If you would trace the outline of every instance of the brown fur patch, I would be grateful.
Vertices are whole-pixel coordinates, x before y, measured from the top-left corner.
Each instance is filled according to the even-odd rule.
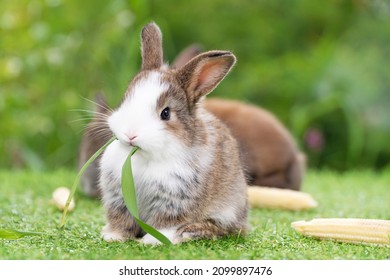
[[[172,79],[172,73],[164,73],[163,78],[164,82],[170,85],[168,90],[160,96],[157,102],[156,113],[160,114],[163,109],[169,107],[171,111],[171,119],[165,122],[167,130],[176,136],[181,141],[189,147],[198,141],[194,138],[200,138],[207,142],[207,136],[205,133],[204,125],[197,119],[194,109],[195,107],[190,105],[191,101],[186,93],[177,83],[175,79]]]
[[[120,207],[114,208],[110,208],[106,209],[106,217],[109,222],[108,223],[112,230],[117,231],[115,232],[120,232],[122,236],[126,239],[135,239],[136,237],[140,237],[145,234],[140,227],[136,222],[129,212],[124,204]]]
[[[160,30],[158,26],[153,22],[151,22],[142,29],[141,36],[141,45],[142,61],[142,65],[141,70],[148,70],[157,69],[161,67],[163,63],[162,40],[162,35]]]
[[[196,223],[189,223],[182,226],[178,228],[177,233],[182,236],[183,234],[187,234],[191,236],[191,239],[195,239],[206,238],[210,239],[214,237],[218,237],[233,233],[234,232],[231,232],[227,229],[222,228],[216,225],[214,221],[210,220],[200,222]]]

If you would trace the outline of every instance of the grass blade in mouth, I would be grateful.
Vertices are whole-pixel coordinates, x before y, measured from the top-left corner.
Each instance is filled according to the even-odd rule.
[[[76,177],[72,186],[71,191],[68,197],[64,210],[60,225],[60,229],[64,227],[66,222],[66,217],[68,210],[70,202],[72,199],[76,190],[78,183],[79,182],[82,175],[91,163],[105,150],[107,146],[111,144],[113,141],[117,139],[114,135],[110,140],[97,151],[83,166],[80,170]]]
[[[132,172],[131,158],[134,153],[138,150],[138,147],[134,147],[128,156],[122,168],[122,177],[121,181],[122,187],[122,192],[123,196],[126,206],[134,218],[142,229],[154,237],[162,243],[166,245],[172,244],[170,240],[165,236],[157,230],[151,226],[145,223],[139,218],[139,214],[137,204],[135,186],[133,177]]]

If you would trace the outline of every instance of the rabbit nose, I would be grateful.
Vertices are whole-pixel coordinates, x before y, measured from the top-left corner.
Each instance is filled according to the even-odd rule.
[[[136,135],[132,135],[128,137],[130,141],[131,144],[134,143],[138,136]]]
[[[138,137],[136,134],[130,133],[132,134],[126,134],[127,140],[128,138],[128,143],[131,145],[133,145],[136,140]]]

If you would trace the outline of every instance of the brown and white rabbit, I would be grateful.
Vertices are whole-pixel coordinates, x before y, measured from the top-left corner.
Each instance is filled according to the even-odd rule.
[[[299,190],[301,185],[305,169],[305,157],[303,153],[299,152],[291,135],[279,120],[268,111],[262,108],[236,101],[212,98],[207,98],[203,103],[206,109],[226,124],[239,144],[241,161],[246,175],[247,183],[252,185],[278,187]],[[102,132],[107,125],[103,119],[110,111],[102,95],[97,95],[96,102],[95,117],[85,131],[81,142],[79,154],[79,168],[102,146],[110,139],[111,134]],[[98,179],[99,175],[97,163],[93,162],[82,176],[81,184],[84,191],[88,196],[99,197]],[[172,63],[171,68],[181,68],[192,58],[201,53],[202,47],[194,44],[183,50]]]
[[[157,24],[151,23],[144,27],[141,34],[142,64],[141,71],[130,83],[122,103],[107,119],[108,127],[118,139],[108,146],[104,152],[100,162],[101,177],[100,184],[103,202],[106,212],[107,223],[102,232],[103,238],[107,241],[121,241],[142,237],[142,242],[149,244],[157,244],[157,240],[142,231],[125,206],[121,191],[121,176],[122,166],[131,149],[136,145],[139,149],[132,158],[133,172],[137,195],[139,214],[142,220],[160,230],[174,243],[201,238],[211,238],[230,234],[243,233],[247,230],[247,201],[246,182],[240,162],[237,144],[224,124],[204,109],[202,103],[203,97],[212,91],[228,73],[235,63],[235,56],[229,51],[209,51],[196,56],[179,69],[170,69],[163,64],[162,36]]]

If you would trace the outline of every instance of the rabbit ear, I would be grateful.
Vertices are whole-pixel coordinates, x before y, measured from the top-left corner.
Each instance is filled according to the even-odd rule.
[[[153,22],[151,22],[144,27],[141,33],[141,45],[142,61],[142,65],[141,70],[148,70],[157,69],[161,67],[163,63],[162,37],[162,34],[158,26]]]
[[[202,96],[203,96],[211,92],[222,80],[229,72],[237,60],[232,53],[228,51],[211,51],[198,55],[177,71],[177,78],[182,86],[186,91],[188,96],[194,105]]]
[[[201,45],[197,44],[193,44],[187,47],[178,54],[174,60],[171,65],[171,68],[176,68],[176,69],[180,68],[193,58],[198,55],[202,52],[203,48]]]

